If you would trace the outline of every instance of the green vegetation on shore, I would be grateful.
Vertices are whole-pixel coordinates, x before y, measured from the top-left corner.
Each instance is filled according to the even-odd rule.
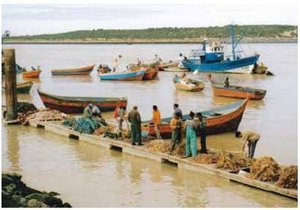
[[[183,28],[153,28],[145,29],[103,30],[105,29],[75,31],[55,34],[46,34],[27,36],[14,36],[3,38],[4,43],[15,42],[53,42],[57,41],[70,42],[76,42],[80,41],[85,42],[133,42],[131,43],[140,42],[197,42],[206,37],[210,39],[225,39],[229,37],[229,31],[228,26],[217,27]],[[251,42],[251,40],[261,40],[265,42],[269,40],[273,41],[288,40],[297,40],[297,26],[285,25],[236,25],[236,32],[241,35],[247,40]]]

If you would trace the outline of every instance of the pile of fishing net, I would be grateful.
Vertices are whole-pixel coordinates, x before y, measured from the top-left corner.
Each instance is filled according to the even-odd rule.
[[[293,189],[297,189],[298,183],[297,185],[298,179],[298,170],[297,166],[293,165],[290,165],[292,166],[282,167],[280,175],[278,180],[276,184],[276,185],[280,187]]]
[[[235,171],[237,172],[242,168],[251,166],[253,162],[253,160],[244,156],[240,154],[236,154],[228,153],[222,151],[219,156],[216,167],[219,168],[225,169],[231,171]]]
[[[185,146],[186,148],[185,143],[185,141],[183,141],[178,145],[176,145],[174,151],[173,150],[172,155],[181,156],[185,156],[185,150],[186,152]]]
[[[191,159],[194,162],[202,164],[214,164],[218,162],[219,158],[219,154],[215,153],[209,153],[207,154],[199,154],[195,157]]]
[[[273,158],[269,157],[263,157],[256,160],[255,160],[250,169],[250,173],[249,177],[258,180],[268,182],[274,182],[278,180],[280,175],[280,167],[279,165]]]
[[[29,110],[18,114],[18,118],[16,118],[20,121],[22,125],[28,125],[30,120],[41,121],[60,121],[66,118],[67,116],[67,115],[56,110],[46,109],[40,109],[30,110],[33,109],[30,105],[26,108],[23,108],[26,106],[23,106],[22,110]]]
[[[17,113],[24,113],[30,111],[34,111],[38,109],[31,103],[25,102],[18,102],[17,105]]]
[[[96,136],[102,135],[108,132],[113,133],[115,130],[115,126],[111,125],[106,125],[108,126],[102,126],[94,131],[94,135],[98,135]]]
[[[154,140],[150,141],[150,142],[146,144],[146,148],[151,151],[153,152],[157,152],[166,153],[170,150],[171,142],[168,140]]]
[[[45,109],[40,109],[34,112],[35,113],[30,113],[27,117],[27,119],[31,120],[40,121],[61,121],[69,116],[57,110],[52,110],[48,108]]]
[[[76,131],[81,132],[79,133],[93,134],[96,130],[102,126],[107,126],[107,124],[104,119],[90,118],[85,118],[83,117],[78,119],[74,118],[69,118],[63,121],[63,125],[71,128]]]
[[[148,148],[148,150],[155,152],[167,153],[170,151],[172,144],[172,142],[168,140],[152,140],[148,143],[146,144],[146,148]],[[183,156],[185,155],[185,142],[182,142],[178,145],[176,145],[174,150],[172,153],[172,155]]]

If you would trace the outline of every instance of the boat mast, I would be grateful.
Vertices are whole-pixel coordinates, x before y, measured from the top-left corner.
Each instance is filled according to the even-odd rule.
[[[232,44],[231,42],[232,46],[232,52],[233,60],[237,59],[236,58],[235,53],[235,38],[234,27],[232,23],[230,26],[230,32],[231,40]]]

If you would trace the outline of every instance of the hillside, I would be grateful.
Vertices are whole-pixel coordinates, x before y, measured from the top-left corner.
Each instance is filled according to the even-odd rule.
[[[180,42],[197,42],[206,37],[210,39],[224,39],[229,37],[229,30],[227,25],[222,27],[211,27],[189,28],[151,28],[147,29],[107,30],[102,29],[92,30],[84,30],[53,34],[46,34],[27,36],[12,36],[3,39],[4,43],[15,42],[90,42],[97,42],[101,43],[110,42],[114,43],[131,42],[133,43],[138,42]],[[251,42],[260,41],[264,42],[269,40],[274,41],[297,40],[297,26],[283,25],[238,25],[236,28],[236,33],[244,37],[244,41]]]

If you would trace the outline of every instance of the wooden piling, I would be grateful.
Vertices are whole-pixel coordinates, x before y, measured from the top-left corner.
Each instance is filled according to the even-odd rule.
[[[15,58],[15,50],[13,49],[5,49],[3,50],[4,54],[4,64],[5,82],[6,106],[7,110],[6,119],[8,121],[12,121],[17,119],[17,100],[16,83],[16,79]]]

